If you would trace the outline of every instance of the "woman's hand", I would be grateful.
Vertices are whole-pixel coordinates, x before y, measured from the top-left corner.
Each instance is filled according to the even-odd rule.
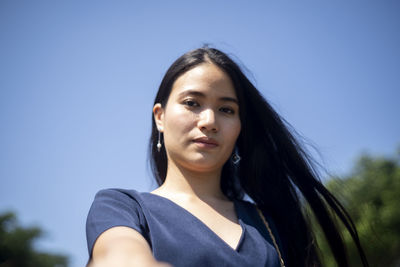
[[[173,267],[172,265],[157,261],[153,256],[150,246],[141,234],[132,228],[122,226],[118,226],[109,229],[100,235],[94,246],[92,254],[92,260],[88,266],[89,267]]]

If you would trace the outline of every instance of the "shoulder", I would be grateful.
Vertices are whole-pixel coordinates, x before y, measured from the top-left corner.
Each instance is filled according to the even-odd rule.
[[[278,244],[281,248],[281,244],[278,231],[275,223],[273,219],[270,215],[267,210],[262,209],[258,208],[256,204],[245,200],[236,200],[237,205],[238,207],[238,211],[240,219],[249,225],[250,225],[257,229],[262,236],[273,246],[273,242],[269,231],[271,231],[277,241]]]
[[[135,190],[119,189],[113,188],[111,189],[105,189],[101,190],[96,194],[93,202],[90,208],[89,212],[88,219],[95,219],[101,217],[106,216],[115,220],[122,217],[131,219],[133,217],[141,219],[141,217],[143,206],[142,200],[140,196],[140,193]]]
[[[135,190],[117,189],[105,189],[100,191],[96,194],[89,211],[86,222],[86,231],[89,250],[90,254],[94,243],[100,234],[109,229],[116,226],[124,226],[132,228],[144,235],[147,230],[147,224],[143,209],[144,205],[139,192]]]
[[[95,196],[95,201],[103,199],[110,199],[108,198],[115,199],[135,199],[140,198],[140,194],[138,191],[131,189],[122,189],[114,188],[111,188],[107,189],[103,189],[97,192]]]
[[[139,208],[141,206],[141,202],[140,195],[137,191],[133,190],[117,189],[103,189],[96,194],[90,209],[90,213],[91,211],[100,209],[100,211],[104,211],[111,212],[115,211],[119,209],[126,210],[130,210]]]
[[[257,206],[254,203],[247,200],[241,199],[235,199],[234,201],[248,208],[253,208]]]
[[[252,221],[259,226],[262,225],[262,229],[265,226],[264,219],[275,228],[275,224],[273,219],[272,217],[267,210],[259,208],[255,203],[249,201],[243,200],[236,200],[236,201],[238,208],[245,220],[249,220]]]
[[[235,202],[237,206],[241,213],[258,221],[262,221],[262,217],[266,217],[264,218],[269,222],[273,223],[273,220],[268,211],[268,210],[263,209],[259,208],[257,204],[253,202],[246,200],[240,199],[242,200],[235,200]]]
[[[133,189],[129,189],[113,188],[105,188],[107,189],[102,189],[97,192],[96,195],[103,194],[111,194],[128,193],[129,195],[130,191],[132,193],[137,193],[139,192]]]
[[[247,217],[247,216],[252,217],[254,217],[257,213],[257,206],[252,202],[246,200],[240,199],[235,199],[234,202],[237,208],[238,212],[239,212]]]

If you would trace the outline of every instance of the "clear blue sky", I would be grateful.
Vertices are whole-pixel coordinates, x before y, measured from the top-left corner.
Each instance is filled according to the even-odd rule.
[[[85,219],[94,195],[99,189],[111,187],[133,188],[142,191],[150,191],[154,186],[146,162],[146,149],[150,128],[152,102],[164,72],[176,58],[188,50],[209,43],[231,54],[243,64],[258,88],[293,126],[319,149],[328,170],[335,174],[348,174],[358,155],[364,151],[380,155],[391,155],[400,143],[400,15],[400,2],[395,0],[308,1],[146,1],[83,1],[22,1],[2,0],[0,6],[0,211],[14,210],[24,225],[39,225],[47,231],[46,237],[37,244],[37,248],[65,253],[71,256],[71,267],[83,266],[87,257],[85,234]]]

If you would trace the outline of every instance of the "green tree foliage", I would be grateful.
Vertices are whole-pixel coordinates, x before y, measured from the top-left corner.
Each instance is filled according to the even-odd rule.
[[[64,267],[68,265],[67,257],[60,255],[49,254],[35,251],[33,247],[33,242],[42,235],[42,231],[38,227],[22,228],[17,223],[16,217],[13,213],[9,212],[8,213],[0,214],[0,267]]]
[[[400,152],[396,157],[390,158],[374,157],[367,155],[362,156],[357,163],[355,167],[352,175],[341,179],[335,178],[328,181],[327,187],[341,202],[347,210],[352,218],[357,228],[361,242],[371,266],[380,266],[391,267],[400,266]],[[361,266],[357,252],[352,243],[349,235],[344,234],[344,239],[349,249],[349,258],[352,266]],[[333,266],[330,256],[325,257],[328,266]],[[327,250],[326,244],[321,244],[322,254]]]

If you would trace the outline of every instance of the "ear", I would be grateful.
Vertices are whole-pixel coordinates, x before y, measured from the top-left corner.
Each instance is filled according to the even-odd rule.
[[[156,103],[153,108],[153,114],[155,122],[156,125],[158,130],[161,132],[163,132],[164,126],[164,109],[163,109],[161,104],[160,103]]]

